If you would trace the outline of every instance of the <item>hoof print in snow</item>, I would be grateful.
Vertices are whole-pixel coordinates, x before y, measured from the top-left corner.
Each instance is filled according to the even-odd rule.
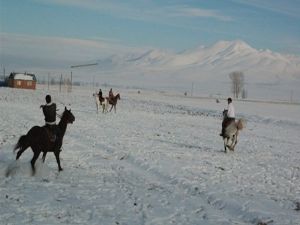
[[[263,222],[261,221],[256,224],[258,225],[267,225],[273,222],[273,220],[268,220],[270,221]]]

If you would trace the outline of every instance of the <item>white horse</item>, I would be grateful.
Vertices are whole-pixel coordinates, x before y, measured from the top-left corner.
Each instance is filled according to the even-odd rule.
[[[94,96],[96,106],[97,114],[99,113],[100,109],[101,106],[102,108],[102,113],[106,113],[108,112],[108,108],[109,104],[108,99],[107,97],[103,98],[104,99],[102,103],[102,105],[100,102],[98,93],[93,93],[93,98]]]
[[[108,108],[109,104],[108,99],[109,98],[105,97],[103,102],[102,103],[102,113],[107,113],[108,112]]]
[[[246,121],[243,119],[239,119],[235,121],[232,121],[225,129],[224,136],[223,134],[224,148],[225,152],[227,152],[227,146],[233,152],[236,145],[237,144],[239,131],[243,129],[246,125]],[[224,110],[223,113],[223,121],[227,116],[227,110]]]

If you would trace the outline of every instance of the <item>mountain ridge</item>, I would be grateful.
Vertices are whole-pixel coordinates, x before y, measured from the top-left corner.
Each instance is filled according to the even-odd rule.
[[[300,70],[300,57],[292,55],[284,55],[267,49],[263,50],[261,49],[257,50],[242,40],[237,40],[233,41],[219,41],[211,46],[205,47],[201,46],[193,50],[190,49],[179,53],[174,53],[170,51],[159,49],[153,49],[147,50],[141,53],[129,53],[124,55],[112,56],[96,61],[107,68],[109,64],[111,69],[123,67],[151,67],[168,70],[171,69],[182,69],[193,66],[197,67],[200,69],[208,69],[212,67],[222,70],[226,68],[234,70],[249,70],[249,68],[254,67],[259,70],[262,69],[280,73],[280,71],[292,75],[298,74]]]
[[[166,90],[167,89],[179,91],[186,91],[192,85],[193,93],[217,93],[225,95],[230,94],[231,82],[229,76],[231,72],[238,71],[242,72],[245,78],[246,88],[249,92],[251,96],[273,99],[286,99],[287,95],[291,99],[300,98],[300,93],[299,89],[300,81],[300,57],[292,55],[285,55],[266,49],[255,49],[245,42],[240,40],[233,41],[220,41],[210,46],[201,46],[176,53],[174,52],[162,49],[149,49],[112,55],[97,61],[98,66],[90,68],[89,72],[90,76],[99,77],[100,81],[117,84],[121,86],[150,88]]]

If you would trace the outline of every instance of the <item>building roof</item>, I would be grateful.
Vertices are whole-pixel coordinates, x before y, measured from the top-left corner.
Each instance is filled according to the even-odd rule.
[[[24,73],[11,73],[9,77],[9,79],[20,80],[31,80],[36,81],[36,78],[34,74]]]

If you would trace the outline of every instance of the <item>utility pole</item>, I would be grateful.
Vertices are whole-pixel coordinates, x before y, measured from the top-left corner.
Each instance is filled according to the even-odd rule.
[[[191,95],[192,97],[193,95],[193,90],[194,82],[192,82]]]
[[[70,90],[72,93],[72,70],[71,72],[71,77],[70,86]]]
[[[61,73],[60,82],[60,86],[59,89],[61,93],[62,78],[62,74]]]
[[[48,73],[48,90],[49,92],[50,79],[50,73]]]

